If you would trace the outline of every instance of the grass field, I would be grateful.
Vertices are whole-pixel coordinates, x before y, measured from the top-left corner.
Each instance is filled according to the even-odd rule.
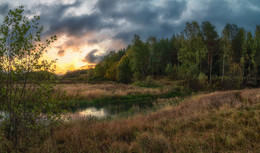
[[[155,112],[150,112],[146,114],[141,114],[126,118],[116,118],[112,120],[107,120],[85,119],[65,123],[54,129],[52,136],[34,148],[30,148],[30,152],[42,152],[46,153],[51,152],[133,152],[209,152],[260,152],[260,89],[245,89],[245,90],[218,92],[207,94],[201,94],[193,96],[184,100],[177,105],[173,106],[167,106]],[[158,100],[164,103],[167,99]]]
[[[62,123],[51,127],[50,133],[45,135],[39,134],[32,138],[31,147],[24,149],[28,152],[41,152],[48,153],[71,152],[93,152],[97,153],[102,152],[147,152],[151,153],[172,152],[260,152],[260,89],[250,89],[227,91],[222,91],[210,93],[193,93],[181,86],[175,85],[175,82],[159,81],[162,83],[156,87],[140,87],[136,85],[128,85],[111,83],[95,84],[59,84],[56,88],[65,92],[64,103],[69,102],[77,105],[71,106],[72,110],[76,110],[79,108],[90,107],[103,108],[105,105],[110,107],[124,105],[129,105],[129,108],[114,116],[100,119],[91,117],[87,118],[81,118]],[[1,141],[0,144],[0,149],[12,151],[13,146],[0,134]],[[148,105],[152,104],[152,107],[141,109],[136,105]]]
[[[123,96],[130,95],[151,94],[163,94],[169,92],[169,90],[173,87],[167,86],[166,86],[159,88],[150,88],[140,87],[132,85],[120,84],[113,83],[93,84],[89,84],[79,83],[77,84],[60,84],[55,88],[60,88],[61,90],[66,92],[66,95],[71,98],[69,99],[80,100],[86,100],[104,97],[108,97]]]

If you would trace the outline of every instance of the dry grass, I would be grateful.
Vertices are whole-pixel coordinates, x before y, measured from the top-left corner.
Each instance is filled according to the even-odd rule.
[[[139,94],[159,94],[166,93],[170,90],[169,89],[168,87],[160,88],[149,88],[139,87],[131,85],[119,84],[85,84],[82,83],[78,84],[60,84],[55,88],[60,88],[61,90],[66,92],[66,95],[70,97],[75,100],[75,99],[80,100],[90,99],[103,97],[110,96],[121,96]]]
[[[199,95],[188,99],[176,106],[169,106],[159,111],[145,115],[139,115],[125,119],[117,119],[110,121],[82,120],[64,124],[55,130],[52,137],[45,141],[40,147],[32,148],[31,152],[97,152],[187,152],[260,152],[260,89],[220,92],[203,95]]]

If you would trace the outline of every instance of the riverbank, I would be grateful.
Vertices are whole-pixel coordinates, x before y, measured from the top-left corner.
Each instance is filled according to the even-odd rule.
[[[134,110],[139,110],[139,112],[157,108],[159,105],[157,104],[159,99],[168,99],[177,98],[177,99],[185,97],[191,94],[191,91],[184,87],[179,85],[179,81],[172,81],[166,80],[162,81],[160,80],[151,87],[145,87],[137,85],[116,84],[112,82],[108,83],[100,84],[82,84],[84,83],[74,85],[70,84],[59,84],[55,87],[64,93],[61,97],[61,103],[64,108],[69,108],[69,112],[73,112],[79,114],[83,114],[80,112],[88,112],[92,114],[104,114],[104,116],[112,116],[120,114],[130,114],[127,112]],[[177,103],[175,101],[171,103]]]
[[[54,129],[52,136],[47,139],[38,148],[31,148],[31,152],[217,152],[260,152],[260,89],[242,90],[220,92],[216,92],[208,94],[197,95],[187,99],[175,106],[167,106],[155,112],[151,112],[147,114],[141,114],[126,118],[119,118],[112,120],[106,120],[86,119],[78,120],[73,122],[65,123]]]

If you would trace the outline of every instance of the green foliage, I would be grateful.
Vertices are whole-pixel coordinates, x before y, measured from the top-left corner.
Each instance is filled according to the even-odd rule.
[[[158,99],[163,98],[168,98],[181,97],[186,96],[190,94],[190,91],[188,91],[181,86],[179,86],[174,88],[167,93],[159,94],[132,94],[124,96],[111,96],[113,97],[106,96],[97,98],[90,100],[69,100],[65,102],[60,104],[64,107],[70,107],[71,111],[75,111],[79,109],[83,109],[89,107],[103,108],[114,107],[120,107],[121,109],[126,111],[134,106],[142,107],[146,107],[146,106],[150,107],[153,106],[153,102]]]
[[[256,51],[255,60],[257,65],[260,65],[260,25],[258,25],[256,26],[255,35],[255,46],[256,44],[255,48],[256,46]],[[260,71],[259,69],[258,71]]]
[[[134,82],[133,84],[140,87],[155,88],[160,87],[161,86],[159,82],[158,83],[155,79],[154,80],[152,76],[147,76],[145,80],[139,81]]]
[[[255,47],[255,43],[252,36],[251,32],[248,32],[247,36],[246,49],[245,61],[245,65],[244,70],[245,68],[244,75],[245,76],[254,77],[256,73],[256,67],[255,56],[256,52]]]
[[[210,23],[211,22],[205,21],[202,24],[202,32],[204,39],[206,47],[207,45],[208,55],[208,62],[207,60],[208,70],[209,82],[211,85],[212,81],[212,77],[213,63],[213,57],[216,51],[217,41],[218,35],[216,31],[215,30],[215,26]]]
[[[210,87],[222,86],[227,87],[225,82],[229,82],[229,78],[239,73],[233,73],[235,69],[241,69],[243,73],[236,77],[238,78],[242,78],[242,82],[237,83],[242,87],[249,86],[256,86],[259,84],[260,68],[260,30],[259,26],[256,27],[255,36],[243,29],[234,24],[227,24],[222,31],[221,37],[219,37],[214,25],[207,21],[202,22],[201,27],[197,22],[193,21],[194,22],[187,23],[185,28],[181,34],[173,35],[170,39],[164,38],[149,37],[145,42],[137,35],[134,36],[132,43],[125,49],[120,50],[117,52],[111,52],[99,63],[95,67],[92,72],[92,75],[82,75],[77,78],[88,77],[84,80],[109,80],[124,83],[130,83],[134,81],[141,86],[146,86],[146,82],[145,80],[147,76],[168,76],[174,79],[185,79],[189,87],[191,80],[198,83],[201,82],[198,74],[204,74],[202,84],[206,85],[205,81],[206,77],[204,75],[208,76],[207,81]],[[238,86],[234,86],[234,88],[238,88]]]
[[[119,50],[118,52],[112,51],[107,55],[104,57],[102,61],[95,66],[94,73],[94,77],[97,78],[103,78],[107,79],[116,80],[116,72],[117,62],[119,62],[123,55],[124,57],[125,53],[125,50]]]
[[[203,87],[207,87],[207,82],[208,78],[204,73],[200,73],[198,77],[198,79],[200,83]]]
[[[107,70],[105,76],[104,77],[110,80],[116,81],[117,69],[118,62],[114,62],[116,63],[113,63],[111,67]]]
[[[198,75],[201,69],[201,65],[206,56],[206,52],[207,50],[202,38],[200,30],[198,24],[195,22],[191,23],[187,23],[186,27],[184,31],[186,39],[187,38],[188,38],[185,43],[188,45],[183,45],[182,49],[181,47],[178,54],[178,60],[182,63],[180,67],[181,71],[183,76],[189,80],[192,79]]]
[[[228,72],[229,78],[228,76],[228,81],[227,83],[229,87],[230,88],[234,87],[238,89],[239,88],[241,87],[243,81],[243,77],[242,70],[240,66],[238,64],[234,63],[230,68]]]
[[[6,138],[12,142],[16,151],[31,144],[28,142],[36,131],[45,130],[46,124],[50,124],[54,121],[57,121],[57,116],[61,111],[58,106],[58,101],[52,96],[55,92],[53,84],[55,77],[53,74],[55,68],[53,65],[55,61],[48,62],[40,59],[51,43],[57,39],[55,35],[48,39],[41,43],[41,34],[43,30],[43,27],[39,25],[40,16],[35,16],[31,19],[29,19],[25,16],[23,16],[23,5],[18,8],[10,11],[5,18],[0,28],[0,73],[1,71],[0,80],[0,111],[4,112],[6,115],[5,119],[0,123],[1,125],[0,131],[3,130]]]
[[[123,56],[117,66],[117,71],[116,78],[118,82],[126,83],[130,83],[132,79],[133,74],[132,73],[130,66],[129,62],[130,63],[129,57],[126,55],[124,56]]]
[[[174,74],[175,71],[173,70],[175,70],[171,63],[168,63],[165,69],[165,73],[169,76],[175,75]]]
[[[129,50],[130,61],[130,65],[132,72],[133,70],[133,75],[135,79],[139,80],[140,79],[144,79],[146,76],[148,71],[149,65],[150,64],[149,61],[150,56],[148,55],[152,54],[149,52],[149,48],[148,48],[147,44],[143,43],[139,36],[137,35],[135,35],[133,41],[133,43]]]
[[[151,38],[147,40],[147,44],[149,48],[150,52],[149,62],[148,69],[149,67],[148,72],[150,72],[150,74],[163,75],[165,75],[165,71],[167,64],[172,63],[176,63],[177,57],[177,53],[172,51],[176,51],[173,47],[174,38],[170,40],[168,38],[164,39],[163,38],[157,41],[156,38],[151,39],[154,40],[152,41],[150,40]]]

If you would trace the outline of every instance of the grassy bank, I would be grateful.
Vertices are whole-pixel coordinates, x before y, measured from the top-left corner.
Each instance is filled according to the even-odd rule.
[[[52,136],[35,148],[30,148],[32,152],[123,152],[260,152],[260,89],[247,90],[219,92],[203,95],[199,95],[185,100],[176,106],[169,106],[159,111],[144,115],[139,115],[128,118],[120,118],[113,120],[108,120],[102,121],[93,119],[81,120],[63,124],[54,130]]]
[[[80,83],[76,84],[61,84],[57,85],[56,89],[60,89],[66,93],[66,96],[64,97],[65,101],[66,99],[81,100],[90,100],[98,98],[109,97],[117,97],[131,95],[153,94],[161,94],[168,93],[172,88],[172,86],[168,85],[163,85],[160,87],[156,88],[138,87],[140,86],[121,84],[113,83],[93,84]]]
[[[157,87],[146,87],[134,85],[118,84],[114,83],[94,84],[82,84],[84,83],[74,85],[70,84],[59,84],[56,88],[61,90],[65,92],[64,96],[60,98],[64,107],[69,107],[73,112],[79,109],[83,109],[89,107],[101,108],[104,107],[118,107],[124,108],[123,112],[134,107],[149,108],[153,106],[155,102],[159,99],[167,99],[177,97],[183,97],[192,93],[182,86],[179,86],[178,81],[173,81],[165,80],[157,82],[156,81]]]
[[[76,111],[75,110],[84,108],[89,107],[93,107],[100,108],[105,106],[128,105],[130,106],[137,105],[141,107],[144,106],[150,106],[158,99],[165,98],[182,97],[189,94],[190,93],[185,92],[175,91],[170,91],[172,92],[161,94],[149,94],[131,95],[119,96],[107,97],[97,98],[89,100],[72,100],[66,101],[67,105],[69,105],[72,111]]]

